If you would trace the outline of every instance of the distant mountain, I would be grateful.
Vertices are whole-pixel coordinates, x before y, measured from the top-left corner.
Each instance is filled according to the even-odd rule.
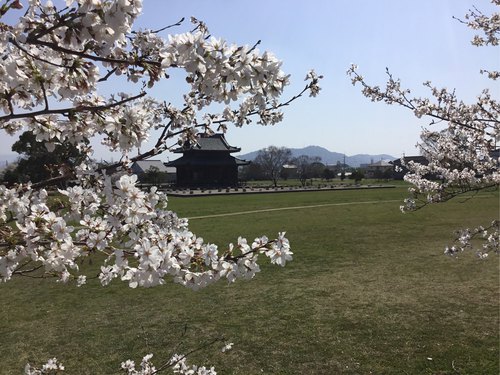
[[[308,146],[303,148],[290,148],[293,157],[304,155],[311,157],[320,157],[323,163],[328,164],[337,164],[337,162],[343,163],[344,159],[344,154],[330,151],[320,146]],[[368,155],[370,154],[358,154],[350,156],[345,155],[345,161],[347,165],[354,167],[358,167],[362,164],[368,164],[382,160],[394,160],[396,157],[386,154]],[[256,158],[258,151],[243,154],[238,156],[239,158],[252,161]]]

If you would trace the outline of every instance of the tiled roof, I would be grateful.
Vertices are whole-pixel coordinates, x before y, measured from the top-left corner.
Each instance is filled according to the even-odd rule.
[[[151,167],[155,167],[156,168],[161,172],[169,172],[169,171],[162,161],[158,160],[143,160],[141,161],[133,162],[132,169],[135,173],[141,172],[143,173],[148,171]]]
[[[240,151],[240,148],[234,147],[229,145],[226,140],[223,134],[214,134],[212,135],[200,134],[197,139],[197,144],[191,145],[185,145],[182,147],[173,150],[173,152],[178,153],[182,153],[188,151],[228,151],[231,153]]]

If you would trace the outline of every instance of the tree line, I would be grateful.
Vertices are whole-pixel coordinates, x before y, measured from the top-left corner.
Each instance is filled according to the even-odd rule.
[[[362,169],[358,168],[353,168],[340,162],[333,166],[324,164],[320,157],[315,156],[301,155],[293,158],[291,150],[285,147],[270,146],[260,150],[253,162],[242,168],[240,178],[245,181],[256,180],[271,180],[274,186],[277,186],[279,180],[298,179],[302,186],[306,186],[308,180],[320,178],[328,181],[334,178],[339,177],[342,181],[348,177],[359,183],[364,177],[364,173]]]

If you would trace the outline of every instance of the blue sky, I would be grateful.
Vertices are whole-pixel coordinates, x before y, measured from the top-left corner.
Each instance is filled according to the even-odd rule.
[[[485,87],[490,87],[496,97],[500,96],[500,84],[494,87],[489,80],[479,75],[479,68],[498,69],[500,61],[498,50],[490,47],[477,48],[469,44],[474,32],[451,17],[462,17],[474,4],[486,13],[497,10],[488,0],[422,0],[416,1],[394,0],[290,0],[286,1],[268,0],[237,1],[233,0],[144,0],[143,14],[136,27],[159,28],[177,21],[182,17],[194,16],[205,22],[214,36],[225,38],[229,43],[252,44],[261,39],[260,51],[269,50],[284,62],[283,70],[291,75],[292,84],[286,91],[285,98],[291,96],[302,89],[306,72],[312,68],[324,76],[321,95],[316,98],[303,98],[285,110],[285,119],[281,124],[270,127],[255,125],[239,128],[230,127],[226,137],[231,144],[242,148],[242,154],[271,145],[295,147],[315,145],[350,155],[360,153],[386,153],[399,157],[402,153],[415,154],[420,130],[430,122],[425,119],[416,119],[408,110],[379,103],[372,103],[361,95],[359,87],[353,87],[345,73],[351,63],[356,63],[361,73],[373,84],[383,85],[385,81],[385,68],[389,67],[394,76],[401,78],[403,86],[411,88],[416,95],[428,95],[422,83],[429,79],[438,87],[456,88],[458,95],[469,103]],[[160,99],[174,102],[182,89],[182,83],[174,79],[155,88],[151,93]],[[0,140],[3,154],[11,141],[2,134]],[[96,157],[110,158],[109,154],[98,147]],[[189,27],[187,23],[177,31],[182,32]],[[111,86],[105,90],[123,89]]]

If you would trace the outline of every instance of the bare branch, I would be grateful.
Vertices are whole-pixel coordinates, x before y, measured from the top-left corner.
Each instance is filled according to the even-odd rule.
[[[181,26],[185,19],[185,17],[182,17],[179,21],[175,23],[164,27],[156,30],[152,31],[152,33],[158,33],[160,32],[177,26]],[[135,33],[134,31],[133,33]]]

